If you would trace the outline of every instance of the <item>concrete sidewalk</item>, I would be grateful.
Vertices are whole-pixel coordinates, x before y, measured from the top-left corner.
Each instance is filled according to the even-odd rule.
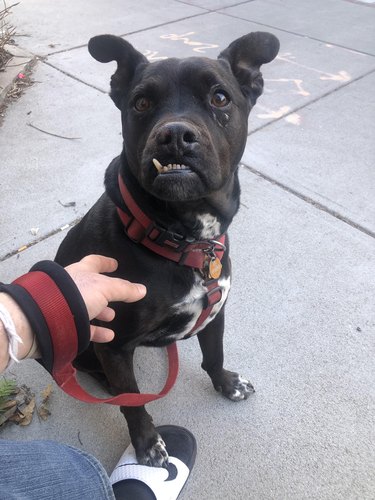
[[[184,0],[144,1],[112,0],[105,3],[99,0],[60,1],[25,0],[12,10],[20,47],[42,57],[33,75],[35,82],[18,101],[9,106],[0,133],[0,281],[9,281],[24,272],[37,260],[53,258],[67,227],[82,216],[102,192],[104,169],[121,148],[120,114],[106,94],[114,64],[102,65],[89,57],[86,45],[90,36],[106,32],[123,36],[152,60],[171,56],[216,55],[234,39],[251,31],[272,31],[281,41],[279,58],[263,68],[265,91],[249,119],[249,139],[241,167],[242,206],[230,231],[234,278],[227,309],[225,346],[227,368],[237,370],[252,381],[257,391],[248,401],[235,404],[220,397],[200,367],[201,355],[196,339],[179,343],[181,369],[177,383],[168,397],[149,405],[156,424],[172,423],[188,427],[198,439],[198,454],[195,468],[180,500],[226,498],[232,500],[375,499],[375,280],[375,142],[374,138],[375,34],[375,1],[333,0],[308,0]],[[56,388],[51,401],[52,414],[45,423],[35,418],[29,427],[8,426],[0,431],[0,437],[16,439],[53,439],[77,446],[96,455],[110,472],[130,438],[119,410],[102,405],[89,406],[70,398]],[[157,349],[139,349],[137,367],[142,390],[160,389],[165,378],[165,352]],[[29,360],[13,371],[19,384],[26,383],[38,394],[52,380],[36,363]],[[29,124],[54,134],[75,139],[50,136],[33,128]]]

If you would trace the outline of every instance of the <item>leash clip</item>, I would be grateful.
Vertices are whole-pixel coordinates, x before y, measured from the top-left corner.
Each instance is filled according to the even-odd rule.
[[[210,246],[206,249],[203,250],[211,260],[213,260],[217,258],[216,252],[218,251],[222,251],[224,253],[226,250],[226,245],[216,240],[208,240],[208,243],[210,243]]]

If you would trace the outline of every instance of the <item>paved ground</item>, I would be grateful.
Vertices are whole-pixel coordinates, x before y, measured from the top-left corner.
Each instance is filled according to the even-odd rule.
[[[375,251],[374,99],[375,71],[375,1],[315,0],[313,9],[308,0],[254,0],[236,4],[235,0],[144,1],[112,0],[104,4],[99,0],[63,1],[26,0],[14,9],[14,23],[21,35],[17,42],[31,53],[47,57],[38,63],[34,76],[35,84],[9,109],[0,132],[0,219],[0,279],[7,281],[27,270],[34,261],[53,257],[65,231],[61,229],[83,215],[101,193],[103,173],[110,160],[121,151],[120,116],[106,94],[113,65],[101,65],[90,58],[85,45],[91,35],[108,32],[124,36],[153,61],[167,56],[216,55],[233,39],[253,30],[269,30],[279,37],[282,47],[276,62],[264,67],[265,93],[251,116],[248,142],[241,171],[242,207],[231,229],[234,283],[228,306],[226,342],[226,366],[249,376],[258,391],[248,401],[234,404],[217,395],[200,367],[200,354],[196,339],[179,344],[181,367],[178,382],[170,395],[150,407],[156,424],[173,423],[187,426],[197,437],[199,447],[196,468],[180,499],[361,499],[375,499],[374,413]],[[8,427],[0,435],[17,439],[50,438],[69,443],[94,453],[110,471],[129,439],[123,420],[115,407],[85,405],[55,390],[52,402],[52,416],[44,423],[35,419],[30,428]],[[151,390],[150,377],[159,388],[164,376],[164,350],[142,350],[139,354],[139,378],[143,387]],[[51,378],[31,360],[14,371],[19,381],[40,392]],[[45,134],[30,127],[29,123],[49,132],[78,139],[69,140]]]

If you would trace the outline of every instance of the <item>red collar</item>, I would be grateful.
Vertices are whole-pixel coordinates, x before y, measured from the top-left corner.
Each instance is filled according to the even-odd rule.
[[[120,191],[124,202],[130,213],[130,215],[117,207],[118,214],[124,226],[126,233],[131,240],[145,246],[155,253],[180,264],[200,270],[206,279],[218,279],[221,272],[221,266],[220,262],[226,249],[225,245],[226,235],[223,234],[211,240],[197,240],[186,238],[179,234],[170,231],[157,224],[146,215],[137,204],[125,184],[119,173],[118,179]]]

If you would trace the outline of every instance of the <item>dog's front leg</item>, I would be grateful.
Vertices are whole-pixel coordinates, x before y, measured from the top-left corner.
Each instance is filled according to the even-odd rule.
[[[198,333],[198,338],[203,356],[202,368],[207,372],[211,379],[216,390],[223,393],[221,394],[234,401],[239,401],[248,398],[254,391],[252,384],[247,380],[235,372],[228,371],[223,368],[224,357],[223,348],[224,322],[224,306],[217,315],[202,331]]]
[[[152,418],[145,409],[145,406],[133,407],[120,406],[120,409],[126,419],[132,443],[135,449],[138,462],[143,465],[158,466],[164,466],[168,461],[168,456],[164,442],[156,430],[153,424]],[[100,361],[110,386],[112,393],[116,395],[122,393],[140,393],[135,377],[133,367],[133,356],[134,350],[117,350],[115,351],[105,344],[95,344],[95,352]]]

